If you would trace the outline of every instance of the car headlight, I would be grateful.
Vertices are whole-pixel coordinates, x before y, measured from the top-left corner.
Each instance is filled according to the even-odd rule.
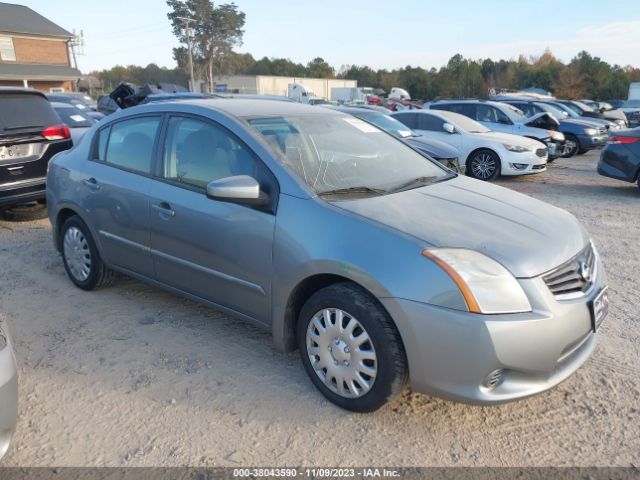
[[[596,129],[592,128],[586,128],[585,130],[584,128],[584,133],[587,135],[593,136],[597,134],[598,132]]]
[[[467,305],[469,311],[474,313],[491,314],[518,313],[531,311],[532,307],[527,297],[519,283],[509,271],[499,263],[485,255],[474,250],[451,248],[435,248],[422,250],[423,256],[433,261],[447,273],[458,287]]]
[[[564,141],[565,139],[565,137],[563,133],[558,131],[553,130],[549,130],[548,133],[550,136],[552,140],[559,141]]]
[[[522,146],[509,144],[503,144],[504,147],[509,151],[519,153],[528,152],[531,151],[527,148]]]

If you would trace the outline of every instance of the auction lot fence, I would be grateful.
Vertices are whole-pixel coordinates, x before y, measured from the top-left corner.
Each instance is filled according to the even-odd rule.
[[[563,467],[493,468],[485,467],[409,468],[379,467],[342,468],[324,467],[262,467],[208,468],[174,467],[170,468],[148,467],[44,468],[0,467],[0,480],[189,480],[246,479],[275,478],[341,479],[388,478],[392,479],[465,480],[619,480],[640,479],[640,469],[635,466],[625,467]]]

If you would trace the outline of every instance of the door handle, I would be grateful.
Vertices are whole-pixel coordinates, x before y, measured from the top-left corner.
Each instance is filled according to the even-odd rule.
[[[94,177],[92,177],[88,179],[85,179],[82,181],[85,186],[94,191],[98,190],[102,187],[101,186]]]
[[[173,210],[169,204],[165,202],[161,202],[160,204],[152,204],[152,208],[157,211],[161,216],[170,217],[174,217],[175,215],[175,210]]]

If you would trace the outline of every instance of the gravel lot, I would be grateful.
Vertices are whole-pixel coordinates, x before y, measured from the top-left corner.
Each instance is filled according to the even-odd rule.
[[[496,407],[473,407],[406,392],[400,400],[371,415],[351,414],[325,401],[308,380],[296,355],[284,356],[272,348],[270,334],[255,327],[131,279],[122,278],[110,289],[89,293],[73,288],[53,247],[48,219],[24,223],[0,222],[0,314],[8,318],[14,336],[21,378],[20,419],[12,447],[3,462],[5,466],[296,466],[300,465],[335,466],[544,466],[640,465],[640,332],[638,280],[640,269],[640,191],[633,185],[602,178],[595,173],[596,153],[554,163],[545,174],[501,180],[500,184],[567,209],[579,218],[592,234],[607,266],[611,291],[611,313],[603,325],[595,353],[577,373],[554,390],[530,399]]]

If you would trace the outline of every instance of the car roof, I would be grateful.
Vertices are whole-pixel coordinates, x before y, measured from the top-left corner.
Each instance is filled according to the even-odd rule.
[[[452,99],[448,99],[444,100],[440,100],[431,103],[436,104],[454,103],[473,104],[485,104],[500,107],[502,102],[498,101],[487,100],[479,99],[458,99],[460,100]]]
[[[165,109],[169,106],[173,107],[172,110],[180,110],[179,107],[190,106],[194,106],[215,111],[222,112],[235,117],[259,117],[285,115],[322,114],[337,115],[341,113],[331,109],[323,108],[316,106],[307,105],[295,102],[285,102],[277,100],[265,100],[234,98],[230,99],[216,98],[210,99],[193,99],[177,101],[153,102],[134,108],[124,110],[132,113],[144,111],[147,112]]]
[[[332,109],[342,112],[351,114],[355,114],[359,113],[364,114],[375,114],[383,116],[387,116],[383,113],[369,108],[350,106],[331,106]]]
[[[35,94],[46,98],[44,94],[38,90],[32,88],[16,87],[0,87],[0,94]]]

